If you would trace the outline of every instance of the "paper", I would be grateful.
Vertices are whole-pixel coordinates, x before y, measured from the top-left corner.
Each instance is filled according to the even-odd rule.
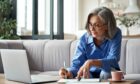
[[[99,79],[81,79],[79,82],[78,79],[60,79],[58,82],[58,84],[111,84],[108,82],[99,82]]]

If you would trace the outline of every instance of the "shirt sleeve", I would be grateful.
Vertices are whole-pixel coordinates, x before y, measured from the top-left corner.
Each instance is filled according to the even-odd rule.
[[[118,62],[120,59],[120,55],[121,45],[122,35],[120,30],[118,30],[118,31],[112,40],[111,39],[110,45],[110,49],[106,57],[102,59],[101,58],[102,64],[101,68],[105,71],[108,72],[110,72],[111,71],[111,67],[115,68],[119,68],[118,63]]]
[[[68,72],[69,70],[73,75],[73,77],[76,77],[77,75],[77,73],[79,69],[84,63],[87,58],[86,57],[86,37],[85,39],[86,35],[86,34],[82,36],[79,41],[77,45],[76,50],[73,57],[71,66],[68,68]]]

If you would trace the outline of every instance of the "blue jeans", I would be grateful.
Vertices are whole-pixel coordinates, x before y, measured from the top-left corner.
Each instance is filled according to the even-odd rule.
[[[111,78],[111,73],[110,72],[106,72],[103,70],[99,69],[94,72],[90,72],[90,78],[100,78],[105,80],[109,78]]]
[[[106,80],[109,78],[111,78],[111,73],[110,72],[106,72],[102,70],[100,73],[100,78]]]

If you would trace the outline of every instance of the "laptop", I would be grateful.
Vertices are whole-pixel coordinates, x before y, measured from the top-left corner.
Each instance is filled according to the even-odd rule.
[[[38,74],[31,75],[30,72],[28,62],[27,55],[25,50],[11,49],[1,49],[0,52],[1,50],[1,54],[3,65],[5,77],[7,80],[18,81],[18,82],[31,83],[46,83],[55,82],[59,80],[59,76],[44,75]]]

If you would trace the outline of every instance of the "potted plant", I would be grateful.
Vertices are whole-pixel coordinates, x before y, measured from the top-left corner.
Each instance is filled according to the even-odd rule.
[[[140,25],[140,15],[130,16],[127,15],[124,15],[116,17],[116,19],[119,24],[117,25],[123,25],[127,30],[126,34],[129,35],[129,28],[135,25]]]
[[[15,33],[16,29],[16,20],[10,17],[10,15],[12,11],[13,7],[11,1],[12,0],[0,0],[0,39],[19,39],[20,37],[16,35],[16,31]]]

